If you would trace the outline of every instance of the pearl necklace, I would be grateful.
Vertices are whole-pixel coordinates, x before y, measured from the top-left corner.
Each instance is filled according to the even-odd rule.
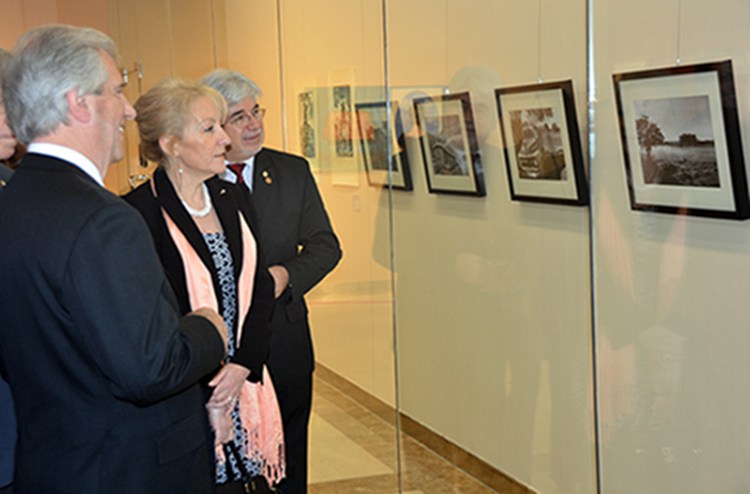
[[[212,206],[211,198],[207,186],[203,182],[202,187],[204,202],[204,207],[200,209],[195,209],[190,206],[181,198],[180,200],[185,209],[193,216],[201,218],[207,216],[211,210]]]

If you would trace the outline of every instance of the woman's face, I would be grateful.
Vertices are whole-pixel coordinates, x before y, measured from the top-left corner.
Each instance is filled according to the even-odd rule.
[[[183,173],[188,173],[199,176],[203,180],[225,171],[225,156],[226,148],[230,143],[230,139],[221,127],[220,113],[211,100],[207,97],[201,97],[193,104],[187,125],[183,130],[182,138],[178,139],[174,148],[174,155],[179,161],[178,165],[183,169]]]
[[[0,96],[0,160],[6,160],[13,156],[17,143],[17,142],[8,124],[4,107],[2,103],[1,94]]]

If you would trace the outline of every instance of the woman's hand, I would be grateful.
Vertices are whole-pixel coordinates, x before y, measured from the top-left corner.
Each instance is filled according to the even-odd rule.
[[[233,421],[231,415],[231,409],[227,407],[210,405],[210,401],[206,406],[206,409],[211,427],[214,433],[214,439],[215,445],[219,445],[224,444],[232,440],[233,428]]]
[[[240,365],[229,362],[219,370],[219,371],[209,383],[210,387],[215,388],[208,403],[209,406],[222,407],[226,407],[231,411],[239,398],[242,386],[250,373],[250,370]]]

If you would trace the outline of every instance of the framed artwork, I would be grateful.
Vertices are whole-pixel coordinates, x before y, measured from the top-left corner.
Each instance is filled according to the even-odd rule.
[[[745,219],[750,217],[750,209],[731,61],[717,62],[617,74],[613,75],[624,160],[632,209],[731,219]]]
[[[406,190],[413,190],[407,154],[405,147],[405,138],[400,119],[396,118],[399,113],[398,101],[391,101],[391,118],[389,123],[387,102],[357,103],[355,109],[363,158],[369,184],[384,187],[391,186],[395,189]]]
[[[564,81],[496,89],[495,93],[502,136],[511,200],[564,204],[580,206],[589,204],[589,196],[576,115],[572,81]]]
[[[315,98],[313,90],[307,90],[299,94],[300,135],[300,142],[301,154],[307,158],[313,159],[316,158],[316,132],[315,127],[316,123],[315,106]]]
[[[334,134],[336,157],[354,157],[353,144],[353,131],[351,119],[351,87],[348,85],[341,85],[332,87],[333,95],[334,121]]]
[[[477,140],[469,92],[418,98],[413,101],[429,192],[481,196],[485,195],[484,175]]]

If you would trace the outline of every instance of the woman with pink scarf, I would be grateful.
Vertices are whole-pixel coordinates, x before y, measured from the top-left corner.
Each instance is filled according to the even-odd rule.
[[[263,477],[272,485],[284,477],[283,442],[281,424],[272,384],[265,366],[269,348],[270,328],[269,321],[273,305],[273,284],[263,262],[253,228],[255,214],[244,190],[216,177],[225,171],[224,156],[229,139],[221,127],[227,107],[220,95],[206,86],[180,79],[166,79],[141,96],[135,104],[143,157],[159,164],[151,179],[124,197],[142,214],[152,233],[156,248],[183,312],[202,306],[214,307],[224,318],[230,333],[229,361],[207,384],[212,393],[206,406],[216,440],[216,480],[218,494],[245,492],[244,485],[252,477],[256,483]]]

